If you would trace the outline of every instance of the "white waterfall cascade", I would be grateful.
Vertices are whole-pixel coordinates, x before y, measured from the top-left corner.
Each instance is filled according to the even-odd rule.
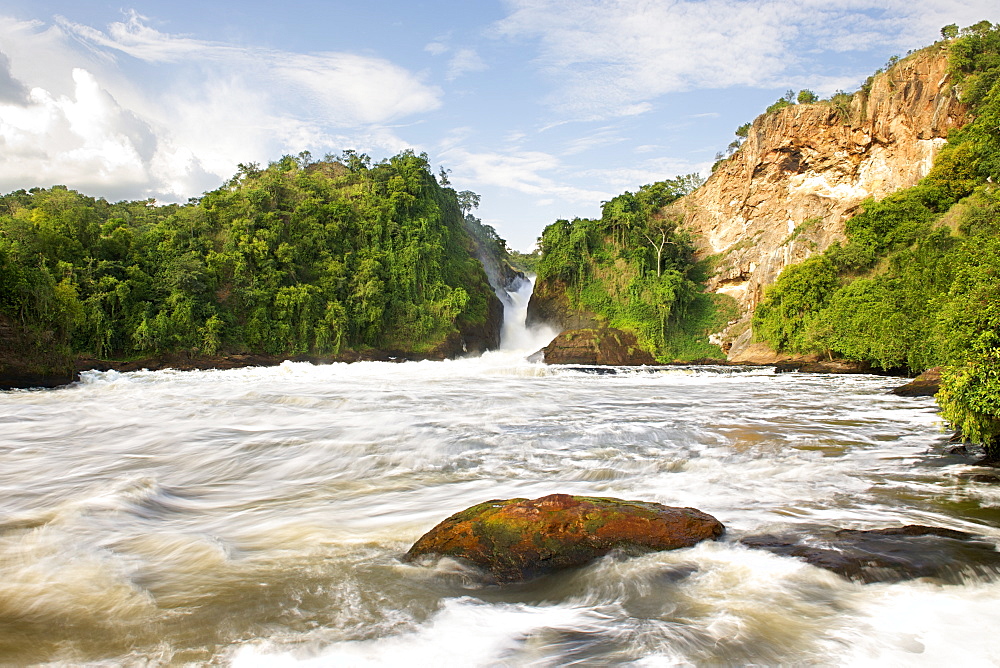
[[[558,331],[548,325],[536,325],[529,328],[526,323],[528,304],[534,288],[535,275],[526,275],[524,279],[519,279],[507,289],[503,289],[503,294],[498,295],[504,303],[504,319],[501,331],[500,351],[531,354],[541,349],[554,339]]]

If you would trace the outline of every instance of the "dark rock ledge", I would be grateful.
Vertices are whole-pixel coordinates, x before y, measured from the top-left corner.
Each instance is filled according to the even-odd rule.
[[[960,583],[968,576],[994,576],[1000,572],[1000,555],[995,544],[973,534],[944,528],[915,525],[870,530],[824,529],[812,535],[773,534],[744,537],[739,542],[751,548],[763,549],[779,555],[800,558],[812,565],[831,571],[849,579],[864,583],[901,581],[925,577],[934,578],[947,583]]]
[[[154,371],[168,369],[183,371],[219,369],[224,370],[248,367],[265,367],[276,366],[286,361],[326,364],[341,362],[377,361],[396,362],[449,359],[484,352],[479,346],[480,342],[462,338],[456,335],[445,341],[441,346],[425,353],[415,353],[407,351],[373,349],[360,351],[346,351],[337,355],[275,355],[250,353],[208,356],[195,354],[171,353],[131,360],[112,360],[82,357],[65,364],[54,371],[25,371],[11,363],[4,364],[0,359],[0,390],[35,388],[53,388],[69,384],[78,380],[80,373],[88,370],[130,372],[144,370]]]
[[[913,397],[934,396],[940,388],[941,376],[942,367],[935,367],[925,371],[908,383],[892,390],[893,393],[899,396]]]
[[[567,330],[561,333],[542,350],[542,360],[548,364],[602,365],[627,366],[656,365],[656,361],[651,354],[640,347],[634,334],[618,329],[606,327]]]

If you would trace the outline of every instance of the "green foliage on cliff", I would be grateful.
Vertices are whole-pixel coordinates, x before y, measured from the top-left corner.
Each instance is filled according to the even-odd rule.
[[[662,214],[661,209],[698,186],[702,181],[698,175],[692,174],[643,186],[636,193],[626,192],[603,204],[601,219],[559,220],[545,228],[540,241],[541,256],[537,266],[538,280],[566,285],[566,297],[572,307],[597,314],[611,326],[633,332],[643,346],[661,361],[723,356],[718,348],[707,342],[706,333],[719,315],[722,299],[702,293],[700,269],[694,262],[694,249],[686,233],[678,229],[678,221]]]
[[[824,255],[786,269],[758,307],[752,322],[757,336],[783,351],[823,353],[868,362],[883,369],[902,368],[918,371],[937,365],[946,365],[940,399],[943,416],[967,436],[985,444],[991,456],[1000,457],[1000,201],[1000,83],[1000,27],[983,22],[962,30],[949,46],[951,71],[962,100],[970,106],[974,120],[952,134],[927,177],[914,187],[877,201],[868,201],[846,225],[847,243],[832,246]]]
[[[518,270],[530,274],[537,274],[538,266],[541,256],[540,252],[537,248],[530,253],[526,253],[510,250],[508,254],[511,265]]]
[[[335,354],[347,349],[383,348],[424,352],[463,326],[484,323],[492,293],[471,248],[456,193],[435,181],[425,156],[406,152],[373,165],[368,157],[347,151],[341,159],[313,162],[307,154],[283,158],[263,169],[247,164],[222,187],[189,204],[157,207],[151,201],[109,203],[60,187],[15,192],[0,198],[0,312],[64,351],[110,358],[138,357],[166,352],[216,353]]]

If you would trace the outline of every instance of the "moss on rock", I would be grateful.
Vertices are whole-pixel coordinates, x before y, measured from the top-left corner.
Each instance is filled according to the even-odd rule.
[[[423,536],[410,548],[404,559],[409,562],[425,555],[446,556],[467,561],[487,572],[499,583],[522,581],[564,568],[583,565],[614,550],[657,551],[689,547],[703,540],[719,538],[725,527],[714,517],[692,508],[676,508],[650,502],[559,494],[553,494],[533,500],[520,498],[488,501],[452,515]]]

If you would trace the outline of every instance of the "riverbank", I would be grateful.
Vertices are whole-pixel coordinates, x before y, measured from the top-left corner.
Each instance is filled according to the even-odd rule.
[[[320,364],[366,362],[440,361],[457,357],[438,350],[422,353],[388,350],[368,350],[364,351],[349,351],[336,355],[274,355],[250,353],[212,356],[171,353],[131,360],[112,360],[84,357],[73,360],[72,367],[60,366],[47,372],[36,370],[28,372],[8,364],[0,373],[0,391],[16,389],[49,389],[64,386],[77,381],[80,373],[90,370],[128,372],[172,369],[181,371],[204,370],[224,370],[251,367],[274,367],[286,361]],[[773,368],[779,373],[797,372],[823,374],[870,374],[906,378],[906,373],[873,369],[866,363],[842,361],[812,361],[786,360],[763,364],[711,359],[701,359],[688,362],[676,362],[661,366],[676,367],[723,366],[746,368]],[[605,363],[589,359],[583,360],[562,359],[558,362],[545,361],[552,365],[565,364],[573,366],[609,366]],[[615,366],[654,366],[638,364],[620,364]],[[901,388],[909,385],[901,383]]]
[[[42,353],[25,337],[6,334],[0,321],[0,391],[15,389],[56,388],[77,381],[80,373],[88,370],[130,372],[144,370],[154,371],[172,369],[183,371],[277,366],[286,361],[307,362],[315,364],[348,363],[363,361],[397,362],[452,359],[469,354],[478,354],[498,345],[501,318],[499,313],[492,313],[495,333],[480,331],[457,332],[449,336],[439,345],[425,352],[385,349],[347,350],[335,355],[275,355],[259,353],[235,353],[220,355],[207,355],[183,352],[173,352],[132,359],[106,359],[84,356],[72,357],[51,347]]]
[[[71,370],[64,367],[54,369],[50,372],[38,371],[27,372],[10,366],[0,373],[0,390],[23,389],[49,389],[64,386],[77,381],[80,373],[91,370],[102,371],[134,372],[143,370],[156,371],[171,369],[182,371],[203,370],[225,370],[252,367],[274,367],[288,361],[318,364],[365,362],[398,362],[431,360],[440,361],[450,357],[440,352],[418,353],[404,351],[378,350],[350,351],[336,355],[319,356],[315,355],[273,355],[253,353],[209,356],[171,353],[131,360],[112,360],[84,357],[73,360]]]

